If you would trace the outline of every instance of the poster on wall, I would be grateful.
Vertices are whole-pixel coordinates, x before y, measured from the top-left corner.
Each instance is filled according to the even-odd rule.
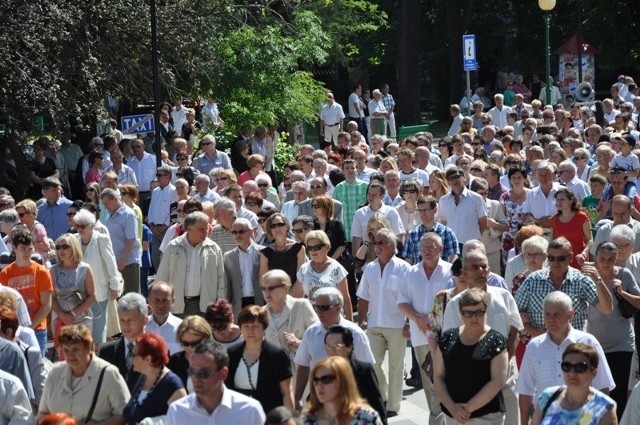
[[[564,103],[570,103],[575,99],[576,87],[579,83],[578,78],[579,73],[578,58],[578,54],[566,53],[559,54],[559,87]],[[582,60],[582,82],[588,82],[595,91],[595,66],[593,54],[583,54],[581,58]]]

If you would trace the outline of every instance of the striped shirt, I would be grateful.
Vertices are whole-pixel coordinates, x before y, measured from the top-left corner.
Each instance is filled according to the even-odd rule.
[[[333,198],[339,201],[343,204],[343,222],[347,241],[351,243],[352,237],[352,221],[355,213],[366,200],[367,183],[357,179],[353,184],[345,180],[336,186],[333,194]]]

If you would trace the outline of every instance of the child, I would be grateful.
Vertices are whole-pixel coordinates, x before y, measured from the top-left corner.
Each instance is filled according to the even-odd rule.
[[[582,206],[586,211],[590,219],[593,236],[594,238],[598,228],[596,225],[599,220],[597,208],[607,183],[606,179],[602,175],[596,174],[589,179],[591,194],[585,197],[582,202]],[[605,218],[604,216],[606,212],[603,212],[603,217],[599,218]]]
[[[610,168],[619,167],[625,169],[625,175],[630,182],[634,182],[638,176],[638,170],[640,170],[640,162],[637,156],[632,153],[636,143],[635,139],[629,134],[617,138],[620,142],[620,152],[616,154],[610,163]]]

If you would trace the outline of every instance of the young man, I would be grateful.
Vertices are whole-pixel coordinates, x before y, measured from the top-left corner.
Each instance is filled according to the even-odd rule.
[[[31,327],[34,329],[40,348],[42,356],[46,355],[47,331],[47,316],[51,310],[53,289],[51,276],[46,268],[30,259],[34,248],[34,238],[30,231],[23,229],[18,229],[13,231],[11,235],[12,243],[12,249],[16,256],[16,260],[0,272],[0,283],[16,290],[22,295],[27,304],[32,323]]]

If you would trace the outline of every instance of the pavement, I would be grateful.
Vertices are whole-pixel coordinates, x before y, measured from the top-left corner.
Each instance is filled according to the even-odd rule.
[[[398,415],[388,420],[388,424],[401,425],[422,425],[428,422],[429,411],[424,391],[421,389],[410,387],[405,384],[403,386],[403,393],[400,411]],[[409,371],[411,367],[411,349],[407,347],[405,354],[405,360],[404,362],[406,370]],[[387,372],[386,359],[383,369]]]

